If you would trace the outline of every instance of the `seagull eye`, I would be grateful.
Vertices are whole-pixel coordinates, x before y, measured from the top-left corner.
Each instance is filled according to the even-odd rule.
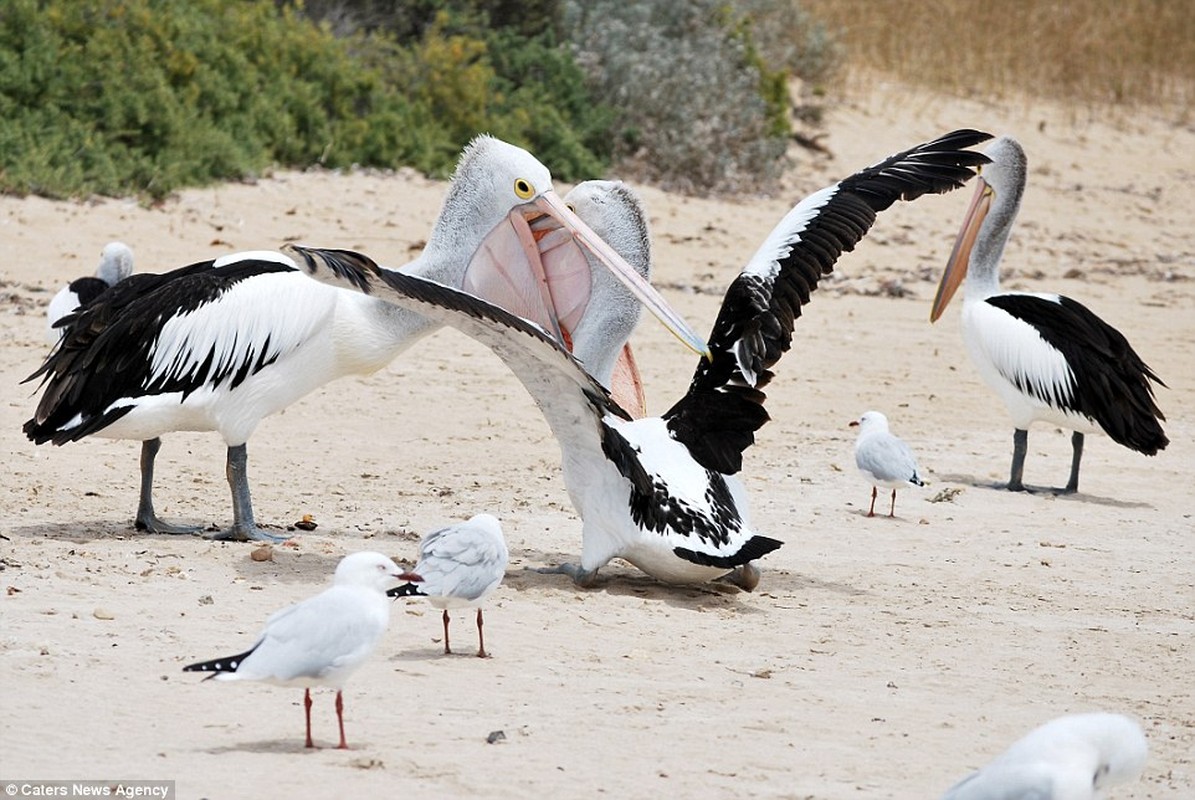
[[[528,180],[521,178],[517,178],[514,183],[514,190],[516,195],[521,199],[525,200],[531,198],[535,193],[534,188]]]

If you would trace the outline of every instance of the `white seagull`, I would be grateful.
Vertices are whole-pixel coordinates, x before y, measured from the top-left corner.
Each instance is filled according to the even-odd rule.
[[[729,288],[711,335],[711,359],[700,361],[687,394],[662,416],[632,419],[587,372],[540,327],[476,297],[419,278],[378,267],[366,256],[346,251],[291,247],[302,267],[318,279],[371,294],[450,324],[495,350],[533,396],[561,446],[565,484],[583,523],[581,564],[559,567],[582,586],[591,585],[600,567],[619,556],[662,582],[691,583],[726,578],[749,590],[756,585],[760,571],[750,562],[781,546],[781,541],[754,533],[749,522],[745,490],[736,475],[742,464],[742,455],[768,417],[763,405],[771,368],[790,345],[794,322],[821,276],[830,272],[837,258],[861,240],[879,212],[897,200],[954,189],[974,174],[972,167],[988,160],[981,154],[963,149],[989,138],[985,133],[960,131],[896,155],[804,199],[789,212]]]
[[[339,749],[347,748],[344,729],[342,689],[346,681],[370,656],[388,627],[391,605],[385,593],[402,581],[418,580],[418,576],[402,570],[389,558],[377,552],[357,552],[343,558],[336,568],[331,586],[313,597],[278,611],[269,617],[263,631],[251,648],[239,654],[188,665],[183,671],[213,673],[208,679],[223,680],[258,680],[284,686],[305,687],[306,747],[312,748],[310,687],[336,688],[335,706],[339,725]]]
[[[118,241],[108,242],[102,250],[100,263],[93,275],[75,279],[57,292],[48,305],[46,337],[49,344],[57,343],[64,334],[64,328],[56,323],[81,306],[86,305],[112,286],[130,276],[133,270],[133,253],[127,245]]]
[[[967,349],[983,380],[999,394],[1015,424],[1014,447],[1008,490],[1025,491],[1023,472],[1029,425],[1041,421],[1073,430],[1071,475],[1061,493],[1076,493],[1085,432],[1103,431],[1116,442],[1144,454],[1154,455],[1169,443],[1159,422],[1165,418],[1156,404],[1151,381],[1166,386],[1140,358],[1123,335],[1075,300],[1056,294],[1000,291],[998,278],[1002,254],[1018,212],[1027,177],[1027,159],[1017,140],[1003,136],[984,150],[993,162],[981,170],[977,189],[941,281],[931,311],[931,323],[938,319],[965,276],[962,328]]]
[[[44,392],[24,431],[33,442],[59,445],[91,436],[142,441],[140,497],[135,527],[157,533],[195,533],[199,528],[166,523],[155,514],[152,496],[154,462],[163,434],[178,430],[218,431],[228,444],[227,475],[233,498],[233,525],[213,538],[274,540],[280,538],[257,527],[248,484],[246,442],[262,418],[281,410],[336,377],[374,372],[440,324],[392,304],[311,282],[281,253],[260,251],[230,255],[163,274],[137,273],[67,320],[68,333],[29,380],[42,377]],[[598,299],[609,280],[592,276],[592,269],[608,270],[629,288],[624,297],[643,303],[692,348],[705,353],[705,345],[638,273],[580,220],[554,192],[549,171],[526,151],[489,137],[479,137],[463,153],[439,218],[424,250],[404,271],[471,291],[536,322],[564,341],[586,341],[586,317],[594,309],[608,313]],[[636,382],[633,361],[626,373]]]
[[[908,445],[890,432],[887,417],[879,411],[867,411],[849,426],[857,426],[859,430],[855,445],[855,458],[857,467],[864,477],[872,485],[871,504],[867,516],[873,518],[878,486],[891,489],[891,504],[889,517],[893,517],[897,489],[909,486],[924,486],[915,457]]]
[[[476,623],[479,644],[477,657],[488,657],[484,646],[482,602],[502,583],[508,561],[508,551],[499,521],[491,514],[478,514],[466,521],[432,531],[422,538],[415,573],[419,578],[387,592],[390,597],[409,596],[426,597],[433,607],[441,609],[444,634],[444,654],[451,654],[449,642],[450,608],[476,608]]]
[[[946,792],[940,800],[1102,800],[1106,788],[1136,780],[1144,769],[1148,748],[1146,738],[1139,724],[1124,715],[1108,713],[1085,713],[1059,717],[1036,728],[987,765],[969,775]]]

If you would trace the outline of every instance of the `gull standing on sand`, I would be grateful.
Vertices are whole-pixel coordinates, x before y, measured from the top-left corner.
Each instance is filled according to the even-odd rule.
[[[891,489],[891,505],[889,517],[893,517],[897,489],[909,486],[924,486],[915,457],[908,445],[890,432],[887,417],[879,411],[868,411],[857,420],[851,422],[850,426],[859,428],[855,446],[855,458],[857,467],[864,477],[872,486],[871,503],[867,516],[873,518],[878,486]]]
[[[449,642],[450,608],[476,608],[476,623],[479,645],[477,657],[488,657],[484,647],[482,602],[502,583],[508,561],[508,551],[499,521],[491,514],[478,514],[466,521],[430,532],[421,540],[419,560],[414,570],[420,581],[407,583],[387,592],[389,597],[410,596],[426,597],[432,606],[443,610],[444,654],[451,654]]]
[[[1124,715],[1108,713],[1085,713],[1059,717],[1033,730],[990,763],[963,779],[944,794],[940,800],[1102,800],[1104,789],[1136,780],[1143,771],[1148,751],[1147,741],[1139,724]]]
[[[257,526],[248,481],[247,441],[261,421],[331,381],[350,374],[372,374],[441,324],[386,302],[321,285],[302,276],[292,260],[278,252],[254,251],[224,256],[159,275],[143,273],[129,277],[77,314],[65,338],[27,380],[42,379],[43,392],[34,415],[22,428],[32,442],[61,445],[91,436],[141,441],[141,487],[134,527],[156,533],[194,534],[199,527],[168,523],[156,515],[152,497],[154,464],[164,434],[182,430],[219,432],[227,445],[226,473],[232,497],[233,524],[210,538],[244,541],[283,539]],[[527,151],[483,135],[466,147],[425,250],[402,271],[467,291],[533,321],[565,344],[580,338],[586,316],[595,310],[595,269],[610,271],[633,296],[694,350],[705,354],[706,345],[642,276],[572,212],[554,190],[549,170]]]
[[[342,689],[346,681],[370,656],[388,627],[391,603],[387,600],[386,592],[402,581],[417,581],[419,576],[402,570],[390,559],[379,553],[366,551],[345,556],[335,570],[332,586],[315,596],[279,611],[269,617],[264,630],[250,649],[239,654],[184,666],[187,672],[210,672],[209,680],[257,680],[285,686],[305,687],[306,747],[314,747],[311,731],[311,686],[336,688],[336,708],[340,737],[338,748],[347,749],[344,729]]]
[[[822,276],[830,273],[841,254],[854,248],[882,212],[896,202],[961,186],[987,158],[967,148],[990,137],[970,130],[955,132],[897,154],[814,193],[791,208],[727,290],[710,338],[710,355],[699,362],[686,394],[661,416],[634,419],[545,329],[475,296],[401,272],[381,268],[364,254],[289,246],[301,266],[318,279],[378,297],[450,324],[491,348],[515,374],[535,400],[561,447],[564,482],[582,521],[581,562],[547,569],[569,575],[578,586],[592,586],[601,567],[618,556],[660,581],[683,584],[728,580],[749,591],[758,584],[760,571],[752,562],[783,545],[780,540],[757,534],[749,520],[746,489],[739,477],[744,453],[768,419],[763,389],[772,377],[772,368],[791,345],[795,322]]]
[[[131,249],[121,241],[108,242],[102,250],[100,263],[93,275],[75,279],[56,293],[47,307],[47,341],[52,344],[57,343],[65,333],[65,329],[57,324],[62,318],[89,303],[105,291],[131,275],[133,270],[133,255]]]

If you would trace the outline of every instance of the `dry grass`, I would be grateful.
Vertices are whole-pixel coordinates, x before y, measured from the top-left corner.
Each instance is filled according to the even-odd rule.
[[[1021,94],[1084,104],[1133,106],[1152,105],[1174,109],[1182,120],[1191,120],[1195,87],[1195,3],[1186,0],[904,0],[805,0],[805,7],[839,34],[849,64],[890,73],[902,80],[963,95],[1003,96]]]

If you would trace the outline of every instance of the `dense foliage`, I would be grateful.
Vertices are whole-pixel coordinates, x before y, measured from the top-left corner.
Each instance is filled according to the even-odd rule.
[[[436,176],[446,174],[469,137],[485,131],[530,148],[565,181],[593,177],[616,163],[623,174],[695,191],[759,183],[779,170],[790,117],[787,74],[806,67],[790,58],[793,40],[756,21],[783,11],[791,24],[794,0],[641,0],[637,2],[560,0],[178,0],[7,0],[0,8],[0,190],[53,196],[130,193],[159,198],[179,187],[255,175],[273,166],[411,166]],[[805,20],[803,37],[824,75],[830,51],[819,28]]]

